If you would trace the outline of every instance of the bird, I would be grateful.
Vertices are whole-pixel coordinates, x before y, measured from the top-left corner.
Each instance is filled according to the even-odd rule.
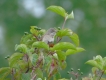
[[[53,28],[49,28],[51,29],[48,29],[46,33],[43,35],[42,40],[44,42],[48,44],[50,46],[48,47],[53,47],[54,43],[54,37],[56,33],[56,30]]]

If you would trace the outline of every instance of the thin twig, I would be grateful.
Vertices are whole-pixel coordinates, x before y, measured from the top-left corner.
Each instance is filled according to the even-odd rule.
[[[41,61],[38,61],[35,67],[33,67],[31,74],[31,78],[32,76],[31,80],[35,80],[36,76],[36,74],[34,74],[35,70],[38,68],[41,63],[43,59],[39,60]]]
[[[62,26],[62,28],[63,30],[67,19],[67,17],[66,19],[65,17],[64,22]]]
[[[39,42],[40,40],[35,34],[34,36]]]
[[[32,78],[31,80],[35,80],[36,76],[36,73]]]

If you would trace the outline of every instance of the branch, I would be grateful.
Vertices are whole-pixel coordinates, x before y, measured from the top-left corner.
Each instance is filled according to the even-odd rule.
[[[41,60],[37,62],[36,66],[34,66],[31,73],[31,78],[32,76],[31,80],[35,80],[36,76],[36,74],[34,74],[35,70],[38,68],[41,63],[43,59],[41,59]]]
[[[34,36],[39,42],[40,40],[35,34]]]
[[[63,30],[67,19],[67,16],[64,20],[64,22],[62,26],[62,28]]]
[[[102,77],[105,71],[106,70],[102,71],[102,72],[98,80],[101,80]]]

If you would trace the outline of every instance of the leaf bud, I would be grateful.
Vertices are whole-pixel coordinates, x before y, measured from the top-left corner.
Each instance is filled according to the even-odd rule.
[[[27,33],[29,32],[24,32],[25,35],[29,34]]]

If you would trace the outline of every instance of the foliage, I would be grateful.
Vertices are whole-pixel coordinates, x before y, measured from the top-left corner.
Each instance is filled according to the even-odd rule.
[[[5,67],[0,69],[1,76],[0,77],[2,80],[6,80],[7,76],[10,75],[12,76],[10,78],[18,80],[22,79],[23,80],[30,80],[28,79],[35,80],[35,79],[40,80],[45,79],[50,80],[52,77],[54,80],[62,78],[61,77],[59,71],[59,69],[63,69],[66,68],[67,65],[66,60],[67,56],[72,55],[70,54],[75,54],[75,53],[83,51],[84,49],[79,47],[79,40],[78,35],[74,33],[71,29],[65,28],[64,27],[66,20],[70,18],[74,18],[73,11],[71,14],[67,14],[65,10],[61,7],[57,6],[51,6],[47,8],[47,9],[52,11],[64,17],[65,19],[65,20],[61,29],[60,28],[56,28],[56,32],[53,43],[53,46],[48,46],[50,45],[42,41],[42,37],[44,36],[47,31],[43,29],[39,28],[36,26],[31,26],[30,33],[26,32],[25,33],[23,37],[21,39],[20,44],[16,44],[15,49],[16,52],[8,58],[9,66],[10,67]],[[70,37],[68,38],[73,42],[60,42],[61,40],[64,36]]]
[[[89,60],[85,63],[90,65],[93,66],[92,69],[92,73],[90,73],[88,77],[81,77],[82,74],[83,76],[83,72],[81,72],[79,68],[76,73],[72,67],[71,70],[71,71],[67,73],[72,75],[75,77],[71,78],[73,77],[69,78],[72,80],[76,79],[74,80],[80,80],[78,79],[83,80],[106,80],[106,78],[101,77],[105,74],[106,74],[106,57],[103,58],[99,55],[97,55],[97,56],[92,59],[94,60]]]
[[[51,6],[47,8],[47,9],[56,13],[60,15],[64,18],[64,22],[62,28],[56,28],[56,33],[54,37],[52,45],[45,42],[42,39],[48,31],[37,27],[38,26],[31,26],[30,33],[26,32],[25,33],[23,37],[21,39],[20,44],[16,44],[15,49],[16,52],[12,55],[10,57],[6,57],[8,61],[9,65],[9,67],[6,67],[0,68],[0,79],[3,80],[12,80],[10,79],[17,80],[51,80],[49,79],[57,80],[70,80],[63,78],[61,79],[61,74],[60,76],[59,70],[61,70],[65,69],[67,65],[66,60],[67,56],[69,56],[69,55],[84,51],[84,49],[80,47],[79,46],[79,40],[78,35],[68,28],[65,28],[65,24],[68,18],[69,19],[73,19],[74,17],[73,10],[71,14],[66,13],[66,12],[62,7],[58,6]],[[82,80],[105,80],[102,77],[103,74],[106,73],[106,58],[102,58],[101,56],[97,56],[92,60],[90,60],[85,63],[92,65],[93,66],[92,71],[92,76],[82,78]],[[74,75],[76,80],[78,80],[78,77],[82,75],[83,73],[76,72],[76,74],[72,69],[72,71],[68,73]],[[60,42],[64,36],[66,36],[72,41],[68,42]],[[73,78],[71,78],[69,79],[72,80],[73,80]],[[80,71],[80,69],[77,70]]]

